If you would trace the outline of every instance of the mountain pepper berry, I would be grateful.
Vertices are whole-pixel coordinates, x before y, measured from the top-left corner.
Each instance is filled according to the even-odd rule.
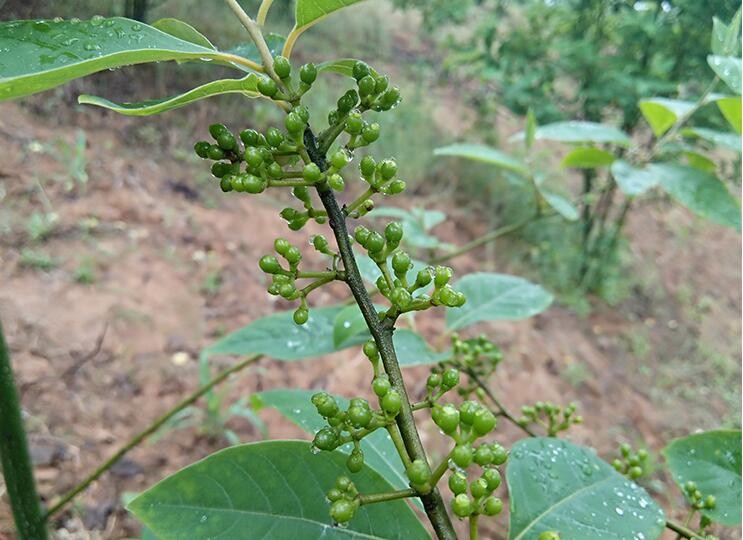
[[[216,161],[224,159],[225,155],[224,150],[217,145],[213,144],[208,147],[207,153],[208,158]]]
[[[330,160],[331,166],[337,170],[341,170],[347,165],[349,161],[349,157],[347,153],[342,149],[338,149],[331,155]]]
[[[252,129],[247,129],[240,132],[240,138],[246,147],[258,146],[260,139],[258,132]]]
[[[353,78],[359,81],[365,77],[370,74],[370,70],[369,66],[365,63],[361,61],[357,61],[354,65],[352,69]]]
[[[349,522],[354,516],[356,508],[352,502],[346,499],[341,499],[332,503],[330,510],[330,516],[335,522],[341,524]]]
[[[388,415],[393,416],[397,415],[401,409],[402,403],[402,399],[399,393],[396,389],[391,389],[381,400],[381,404],[382,408]]]
[[[216,140],[220,148],[224,150],[229,151],[235,149],[237,145],[234,135],[230,131],[225,131],[218,136]]]
[[[468,487],[467,480],[466,476],[460,472],[456,472],[451,474],[448,481],[448,485],[451,491],[456,495],[460,494],[465,493]]]
[[[402,238],[404,230],[402,224],[398,222],[390,222],[385,228],[385,237],[388,243],[395,245],[398,245]]]
[[[407,275],[408,270],[412,267],[410,256],[406,253],[402,251],[398,251],[393,255],[392,260],[392,266],[394,271],[396,275],[401,276]]]
[[[289,77],[291,73],[291,65],[288,59],[283,56],[278,55],[273,58],[273,67],[275,72],[281,79],[285,79]]]
[[[263,95],[271,98],[275,96],[278,92],[278,87],[275,81],[274,81],[268,77],[262,77],[258,80],[257,87],[259,92]]]
[[[472,463],[473,457],[473,452],[471,446],[468,444],[456,445],[451,454],[451,458],[454,463],[458,466],[462,468],[466,468]]]
[[[477,499],[481,498],[490,493],[489,491],[487,483],[484,479],[480,478],[470,483],[470,494]]]
[[[379,397],[383,397],[389,392],[391,388],[391,384],[388,378],[381,375],[374,378],[372,385],[373,392]]]
[[[364,141],[368,144],[375,142],[379,138],[380,134],[381,128],[379,124],[375,122],[367,125],[362,128],[361,132],[361,136]]]
[[[343,191],[345,187],[345,183],[341,175],[335,173],[331,174],[327,177],[327,181],[330,188],[336,191]]]
[[[322,177],[322,173],[319,167],[314,163],[310,163],[305,165],[303,169],[303,178],[308,182],[315,183],[319,181]]]
[[[364,343],[363,348],[363,353],[371,360],[375,360],[379,358],[379,354],[377,346],[374,340],[371,339]]]
[[[271,274],[275,274],[280,273],[283,269],[278,261],[275,256],[271,255],[264,255],[259,261],[259,268],[266,273]]]
[[[492,463],[493,459],[493,453],[491,448],[487,445],[482,445],[478,447],[474,454],[474,462],[479,465],[484,466]]]
[[[346,462],[346,465],[350,472],[355,473],[359,472],[363,468],[364,462],[364,457],[362,451],[359,449],[354,449],[349,456]]]
[[[197,156],[204,159],[207,158],[208,152],[209,146],[210,148],[210,143],[206,141],[198,141],[194,146],[194,150]]]
[[[406,473],[409,479],[414,486],[418,485],[419,486],[424,484],[431,479],[431,473],[425,461],[421,459],[416,459],[407,467]]]
[[[506,462],[508,457],[508,453],[506,449],[501,445],[496,443],[491,446],[493,453],[493,463],[496,465],[501,465]]]
[[[266,187],[266,182],[260,177],[251,174],[243,175],[244,190],[249,193],[254,194],[262,193]]]
[[[484,514],[488,516],[494,516],[498,514],[502,511],[503,507],[503,503],[498,497],[491,496],[486,499],[484,503],[483,510]],[[539,539],[542,539],[541,534]]]
[[[463,493],[456,496],[453,501],[452,506],[452,510],[458,517],[463,518],[469,517],[472,513],[474,508],[471,500],[469,496]]]
[[[473,428],[476,433],[481,436],[485,435],[494,429],[497,423],[495,415],[487,409],[481,409],[475,416],[473,424]]]
[[[304,131],[305,127],[305,123],[296,112],[290,112],[285,118],[285,126],[289,133],[295,134],[300,134]]]
[[[379,233],[375,231],[371,231],[368,237],[364,246],[371,253],[376,252],[380,252],[384,247],[385,243],[385,239]]]
[[[375,174],[374,173],[376,169],[376,163],[373,157],[367,155],[362,158],[359,165],[360,171],[363,177],[368,178]]]
[[[482,478],[484,478],[488,485],[488,488],[492,491],[496,489],[500,486],[501,482],[501,476],[498,470],[494,468],[489,468],[484,471]]]
[[[397,165],[394,160],[388,159],[382,161],[380,165],[380,172],[382,176],[385,180],[390,180],[396,175],[397,171]]]
[[[375,93],[376,81],[373,76],[367,75],[358,81],[358,93],[362,98],[370,95]]]
[[[452,405],[448,404],[441,407],[436,407],[432,412],[432,417],[437,426],[446,434],[451,434],[455,432],[459,424],[459,411]]]
[[[329,427],[324,427],[318,431],[314,438],[313,445],[321,450],[330,451],[334,450],[339,445],[339,440],[337,432],[333,429]]]
[[[459,372],[456,368],[448,368],[442,375],[442,387],[448,390],[452,388],[459,384],[460,377]]]
[[[301,66],[299,74],[301,81],[308,85],[312,85],[317,77],[317,67],[312,63],[308,63]]]

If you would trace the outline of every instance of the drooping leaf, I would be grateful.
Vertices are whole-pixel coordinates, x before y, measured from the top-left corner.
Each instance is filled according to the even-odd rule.
[[[437,156],[451,156],[464,158],[489,163],[501,168],[524,174],[528,172],[527,166],[518,159],[503,152],[485,145],[473,144],[454,144],[448,146],[436,148],[433,153]]]
[[[451,352],[447,351],[439,353],[431,349],[423,338],[419,334],[407,329],[396,329],[393,335],[393,341],[399,363],[401,367],[435,364],[451,357]]]
[[[179,39],[207,48],[216,50],[216,47],[211,43],[209,39],[189,24],[178,19],[172,18],[162,18],[152,23],[153,27]]]
[[[609,540],[643,539],[650,540],[658,539],[664,530],[665,518],[662,510],[643,489],[616,472],[611,466],[598,458],[593,450],[554,438],[527,438],[519,441],[513,446],[506,470],[506,475],[510,499],[510,517],[509,540],[536,540],[543,531],[555,531],[563,538],[574,540],[594,540],[598,538]]]
[[[567,121],[548,124],[538,127],[535,133],[535,138],[539,140],[550,140],[571,143],[585,143],[589,142],[598,143],[611,143],[625,146],[629,144],[630,140],[628,135],[618,128],[605,124],[592,122],[576,121]],[[524,137],[524,133],[522,132],[511,137],[514,139],[520,139]]]
[[[345,457],[341,452],[312,454],[309,443],[300,441],[271,441],[235,446],[218,452],[166,478],[133,500],[127,508],[161,538],[214,538],[286,540],[304,538],[348,539],[375,538],[428,538],[426,531],[411,509],[402,501],[361,507],[347,528],[333,527],[324,493],[332,488],[336,477],[346,474]],[[352,480],[362,493],[375,493],[391,490],[390,484],[366,465]]]
[[[702,217],[723,225],[729,226],[740,230],[741,224],[739,203],[716,176],[692,167],[673,164],[654,164],[651,171],[658,176],[660,186],[670,195],[680,203]]]
[[[611,169],[612,175],[620,189],[627,195],[632,196],[641,195],[658,184],[659,180],[656,174],[653,174],[649,167],[641,169],[633,166],[623,160],[617,160],[612,164]]]
[[[447,310],[447,327],[451,330],[461,329],[481,321],[510,320],[518,320],[535,315],[543,311],[552,303],[553,296],[541,287],[519,277],[493,273],[472,273],[462,278],[453,287],[464,294],[467,300],[463,307]]]
[[[732,90],[737,94],[741,95],[741,61],[740,57],[711,55],[707,57],[708,63],[717,76]]]
[[[725,97],[717,100],[716,103],[722,114],[731,126],[740,134],[742,129],[742,114],[741,97]]]
[[[716,522],[726,525],[737,525],[741,523],[741,430],[720,430],[696,434],[675,440],[662,450],[674,479],[681,488],[689,481],[694,481],[704,497],[711,495],[715,497],[717,503],[713,509],[706,509],[702,512]]]
[[[611,152],[593,147],[580,147],[572,150],[564,157],[561,163],[562,167],[583,168],[595,168],[607,166],[612,164],[616,158]]]
[[[215,50],[180,39],[151,26],[121,17],[99,18],[83,21],[73,19],[66,21],[17,21],[0,23],[0,50],[10,50],[13,54],[3,56],[0,72],[0,100],[6,100],[43,91],[96,72],[133,64],[170,60],[218,60],[229,62],[230,56]]]
[[[258,74],[249,74],[241,79],[224,79],[212,81],[188,91],[182,94],[165,98],[132,103],[118,104],[101,97],[82,94],[78,99],[78,103],[93,105],[112,110],[122,115],[135,116],[147,116],[157,114],[185,106],[196,101],[223,94],[232,93],[238,93],[250,98],[258,98],[263,96],[257,91]]]
[[[262,61],[259,52],[255,44],[251,41],[241,43],[227,50],[228,53],[243,57],[256,63],[261,65]],[[268,33],[264,35],[266,43],[272,56],[280,55],[286,41],[286,37],[273,33]]]
[[[293,320],[293,311],[279,312],[257,320],[225,336],[204,351],[209,354],[232,354],[237,355],[264,354],[278,360],[293,361],[329,354],[338,350],[333,342],[333,330],[335,318],[344,306],[327,307],[310,309],[308,321],[303,325],[296,325]],[[364,342],[363,336],[345,341],[342,347],[346,348]]]
[[[687,128],[682,131],[686,135],[690,135],[699,137],[710,142],[718,147],[729,149],[741,153],[741,136],[734,133],[723,132],[706,128],[695,127],[693,128]]]
[[[578,219],[579,216],[578,211],[574,205],[567,199],[561,195],[558,194],[540,187],[539,192],[546,202],[559,214],[564,218],[570,221],[574,221]]]
[[[663,98],[654,98],[640,101],[639,106],[643,115],[653,130],[654,134],[658,137],[662,135],[669,129],[681,118],[693,111],[697,104],[692,102]]]

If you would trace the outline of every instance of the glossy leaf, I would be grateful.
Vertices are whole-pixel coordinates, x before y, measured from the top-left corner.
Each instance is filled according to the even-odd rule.
[[[238,93],[250,98],[258,98],[263,96],[257,91],[258,74],[249,74],[241,79],[226,79],[216,80],[197,87],[182,94],[165,98],[140,102],[118,104],[101,97],[88,95],[81,95],[78,99],[78,103],[93,105],[112,110],[122,115],[135,116],[147,116],[157,114],[185,106],[196,101],[223,94],[232,93]]]
[[[356,59],[350,58],[348,59],[343,59],[324,62],[317,65],[318,71],[334,72],[349,77],[353,77],[353,67],[359,61]],[[370,72],[377,77],[378,73],[374,69],[370,67]]]
[[[392,217],[400,220],[403,227],[403,243],[417,248],[426,249],[445,249],[451,247],[451,244],[446,243],[426,231],[445,219],[446,215],[442,212],[417,209],[408,210],[392,207],[382,207],[374,210],[373,217]]]
[[[362,0],[297,0],[295,12],[296,26],[301,28],[315,23],[333,12],[357,3]]]
[[[548,140],[571,143],[584,143],[588,142],[599,143],[611,143],[625,146],[629,144],[630,140],[628,135],[621,130],[612,126],[605,124],[591,122],[577,121],[568,121],[549,124],[538,127],[535,133],[536,140]],[[519,133],[513,137],[520,139],[524,137],[524,133]]]
[[[684,484],[689,481],[694,481],[704,497],[711,495],[716,498],[716,504],[714,509],[702,511],[714,521],[726,525],[737,525],[741,523],[741,431],[721,430],[701,433],[674,440],[662,451],[674,479],[683,491]]]
[[[662,135],[669,129],[681,118],[693,111],[697,104],[685,101],[663,98],[654,98],[640,101],[639,106],[643,115],[653,130],[654,134],[658,137]]]
[[[645,490],[619,474],[608,464],[598,458],[593,450],[554,438],[527,438],[519,441],[513,446],[506,470],[506,477],[510,499],[510,517],[509,540],[536,540],[543,531],[557,531],[561,538],[573,540],[613,539],[618,540],[638,539],[653,540],[660,538],[665,526],[664,513]]]
[[[339,312],[334,319],[333,336],[334,345],[338,348],[342,348],[346,342],[352,341],[358,342],[358,335],[366,332],[367,326],[365,321],[361,312],[356,304],[350,304]],[[382,305],[374,305],[378,311],[386,309]]]
[[[121,17],[99,18],[83,21],[21,21],[0,23],[0,50],[13,50],[12,55],[2,57],[2,73],[0,79],[0,101],[32,94],[58,86],[72,80],[100,71],[132,64],[170,60],[218,60],[230,62],[230,55],[180,39],[151,26]]]
[[[411,509],[402,501],[361,507],[347,528],[333,527],[324,494],[333,486],[336,477],[347,473],[344,455],[340,452],[312,454],[309,443],[300,441],[271,441],[235,446],[218,452],[166,478],[133,500],[127,508],[161,538],[211,538],[291,540],[303,538],[350,539],[359,538],[428,538],[426,531]],[[352,480],[362,493],[375,493],[391,490],[390,484],[366,465]]]
[[[527,166],[519,160],[499,150],[484,145],[472,144],[454,144],[444,147],[436,148],[433,153],[437,156],[449,156],[465,158],[492,164],[498,167],[524,174],[528,172]]]
[[[437,363],[447,359],[451,357],[451,352],[447,351],[439,353],[431,349],[423,338],[419,334],[407,329],[396,329],[393,335],[393,341],[400,366],[404,367],[420,365],[429,365]]]
[[[688,151],[684,153],[684,157],[685,156],[689,165],[693,167],[704,171],[709,172],[714,174],[717,168],[717,166],[715,162],[706,156],[697,152]]]
[[[713,29],[711,41],[711,49],[714,55],[731,55],[735,54],[740,46],[741,9],[739,8],[728,26],[716,17],[713,17]]]
[[[616,159],[613,153],[594,147],[580,147],[574,149],[565,156],[560,164],[564,167],[581,168],[597,168],[610,165]]]
[[[717,76],[732,90],[737,94],[741,95],[741,61],[740,57],[711,55],[707,57],[708,63]]]
[[[259,52],[256,46],[251,40],[247,42],[241,43],[227,50],[228,53],[243,57],[259,64],[263,63]],[[286,41],[286,37],[273,33],[267,33],[264,37],[267,45],[271,54],[274,56],[281,54],[284,45]]]
[[[732,150],[741,153],[741,137],[733,133],[728,133],[705,128],[694,127],[696,128],[688,128],[682,131],[686,135],[690,135],[699,137],[713,144],[718,147]]]
[[[278,360],[292,361],[315,357],[334,352],[339,349],[333,344],[333,329],[336,316],[345,306],[333,306],[321,308],[310,308],[308,321],[303,325],[296,325],[293,321],[293,311],[280,312],[257,320],[225,336],[204,351],[209,354],[233,354],[237,355],[264,354]],[[344,343],[343,348],[362,343],[364,339],[361,335]]]
[[[574,205],[567,199],[563,196],[540,187],[539,192],[546,202],[559,214],[564,218],[570,221],[574,221],[578,219],[579,216],[578,211]]]
[[[503,274],[489,273],[472,273],[462,278],[454,285],[455,289],[465,294],[467,300],[463,307],[447,310],[447,327],[451,330],[457,330],[482,321],[509,320],[517,320],[529,317],[542,312],[552,303],[553,296],[541,287],[522,278]]]
[[[692,167],[672,164],[657,164],[652,166],[653,173],[657,175],[661,187],[672,197],[695,213],[714,222],[732,227],[740,230],[741,224],[739,203],[730,193],[722,182],[714,175]]]
[[[741,105],[741,97],[725,97],[717,100],[716,103],[721,113],[732,127],[740,134],[742,129],[742,114],[743,109]]]
[[[151,23],[153,27],[179,39],[207,48],[216,50],[216,47],[211,43],[209,39],[189,24],[174,18],[163,18]]]
[[[356,252],[356,259],[360,274],[365,281],[375,286],[377,278],[382,275],[377,265],[367,256],[360,253]],[[409,279],[414,279],[414,276],[421,270],[429,266],[425,263],[416,259],[411,259],[412,264],[412,268],[408,273]]]
[[[644,193],[657,185],[659,181],[658,176],[651,171],[650,167],[641,169],[633,166],[624,160],[617,160],[612,164],[611,169],[612,175],[622,192],[629,196],[636,196]]]

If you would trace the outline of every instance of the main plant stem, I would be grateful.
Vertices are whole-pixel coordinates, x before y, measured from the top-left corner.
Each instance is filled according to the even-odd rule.
[[[408,456],[412,460],[419,459],[428,464],[427,457],[416,427],[413,412],[396,355],[392,339],[393,329],[390,325],[383,325],[365,288],[352,250],[344,214],[340,208],[333,192],[325,181],[317,185],[317,192],[328,215],[329,223],[336,239],[346,275],[346,281],[372,335],[376,343],[386,372],[393,386],[402,396],[402,407],[396,419]],[[438,538],[442,540],[456,539],[456,534],[438,489],[434,489],[426,495],[420,495],[424,508]],[[323,171],[327,170],[326,156],[317,149],[317,142],[311,130],[307,129],[305,133],[305,144],[310,159]]]
[[[11,507],[18,534],[19,540],[44,540],[48,537],[33,474],[33,469],[22,419],[19,398],[15,384],[8,351],[1,324],[0,325],[0,461]]]

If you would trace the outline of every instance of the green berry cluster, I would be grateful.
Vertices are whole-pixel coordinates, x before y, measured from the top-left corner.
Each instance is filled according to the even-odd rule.
[[[453,334],[451,339],[452,343],[452,358],[441,363],[442,367],[453,366],[470,375],[468,382],[459,385],[458,392],[462,397],[467,398],[474,392],[479,399],[484,399],[484,393],[477,382],[478,379],[484,381],[490,378],[503,358],[502,352],[500,348],[482,335],[472,339],[462,340],[457,334]]]
[[[345,476],[341,476],[336,481],[335,486],[325,495],[330,503],[330,515],[334,522],[338,524],[346,524],[352,519],[360,506],[359,493],[351,479]]]
[[[630,445],[626,443],[622,443],[618,449],[620,457],[613,460],[612,465],[618,472],[625,475],[634,481],[647,474],[648,470],[648,452],[644,449],[639,449],[635,452]]]
[[[461,518],[468,518],[474,515],[494,516],[502,512],[503,506],[502,500],[492,494],[501,484],[501,475],[497,468],[488,466],[478,478],[470,481],[464,472],[458,471],[452,473],[449,478],[448,485],[454,496],[452,507],[454,514]]]
[[[704,496],[697,486],[695,482],[691,481],[687,481],[683,486],[683,490],[685,495],[695,510],[713,510],[716,506],[716,497],[713,495]]]
[[[554,437],[562,431],[566,431],[572,425],[577,424],[581,424],[583,420],[582,416],[575,414],[577,407],[576,403],[571,403],[564,407],[559,406],[550,402],[537,401],[533,406],[524,405],[521,409],[522,416],[517,420],[520,425],[525,427],[531,424],[538,424],[544,427],[549,437]]]
[[[432,407],[449,391],[456,387],[460,384],[460,374],[458,369],[454,368],[444,368],[442,364],[434,366],[431,370],[431,374],[428,377],[426,383],[426,397],[425,401]]]

